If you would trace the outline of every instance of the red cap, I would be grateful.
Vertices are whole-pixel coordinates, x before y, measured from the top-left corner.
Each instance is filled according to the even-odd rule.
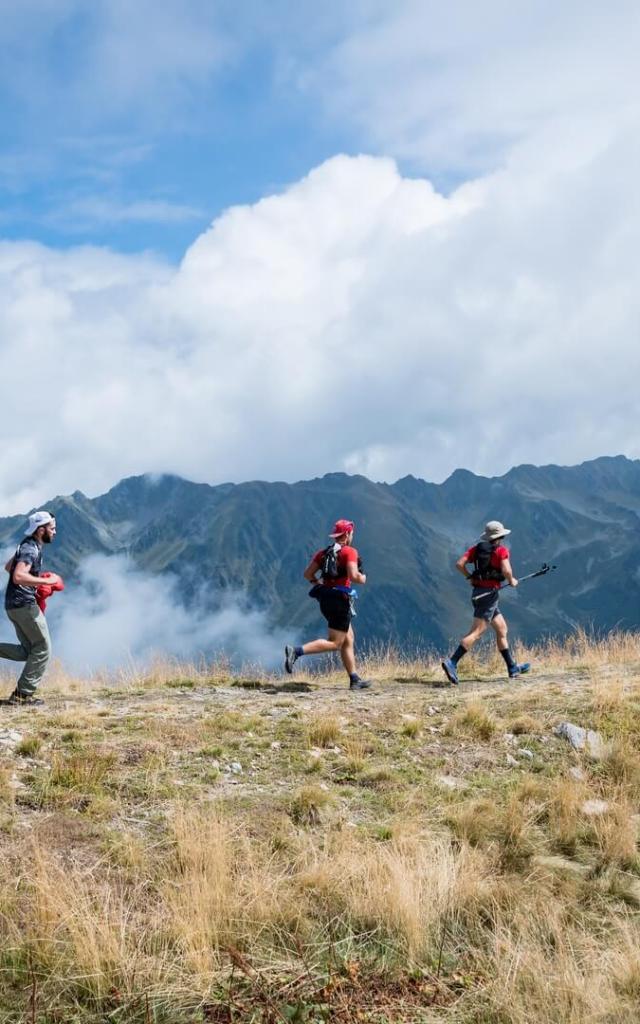
[[[341,519],[335,522],[333,529],[329,536],[335,538],[352,531],[354,528],[354,522],[345,519]]]

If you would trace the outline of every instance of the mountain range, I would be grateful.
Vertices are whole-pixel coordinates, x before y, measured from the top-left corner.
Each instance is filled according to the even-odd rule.
[[[499,519],[513,530],[509,540],[516,575],[534,571],[543,561],[557,563],[557,571],[506,592],[502,600],[514,634],[526,640],[569,633],[578,625],[599,630],[640,628],[640,461],[620,456],[599,458],[573,467],[521,465],[494,479],[458,469],[439,486],[408,475],[391,485],[337,472],[295,484],[258,482],[212,485],[191,482],[176,476],[139,476],[123,480],[102,496],[89,498],[79,491],[43,504],[56,513],[59,528],[54,548],[47,552],[47,566],[61,572],[69,586],[78,580],[79,566],[89,554],[126,554],[141,571],[178,576],[184,600],[219,608],[230,593],[241,593],[250,607],[263,609],[273,626],[288,626],[296,637],[322,635],[324,625],[314,601],[308,599],[302,572],[312,553],[326,544],[332,521],[343,516],[356,521],[355,543],[363,558],[369,582],[361,590],[356,630],[361,639],[378,644],[442,648],[465,629],[470,619],[469,587],[454,569],[455,558],[476,540],[486,520]],[[0,543],[9,549],[19,538],[26,514],[0,519]]]

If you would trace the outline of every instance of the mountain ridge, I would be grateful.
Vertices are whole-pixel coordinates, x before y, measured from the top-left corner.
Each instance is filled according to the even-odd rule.
[[[504,595],[504,607],[515,634],[527,640],[569,632],[577,626],[640,628],[640,461],[621,456],[603,456],[571,467],[518,465],[499,477],[482,477],[460,468],[438,485],[409,474],[390,484],[371,481],[361,475],[333,473],[293,483],[257,481],[213,485],[186,480],[174,474],[127,477],[93,499],[78,490],[45,503],[59,518],[59,534],[47,561],[73,585],[83,560],[92,553],[127,556],[141,572],[177,575],[186,602],[202,600],[202,581],[209,583],[207,600],[213,610],[232,592],[241,592],[252,606],[263,609],[273,626],[291,626],[292,633],[317,634],[322,625],[315,602],[307,600],[302,571],[313,551],[323,544],[332,521],[346,514],[357,523],[356,543],[363,556],[370,583],[362,589],[356,628],[361,639],[384,644],[444,645],[466,628],[470,615],[469,592],[452,566],[458,554],[477,538],[486,520],[497,517],[510,527],[514,566],[521,575],[550,560],[561,565],[558,573]],[[0,542],[8,547],[17,541],[26,516],[0,517]]]

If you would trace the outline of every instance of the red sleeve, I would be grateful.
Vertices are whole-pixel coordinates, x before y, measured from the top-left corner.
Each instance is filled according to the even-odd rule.
[[[324,555],[325,549],[321,549],[313,555],[312,560],[314,562],[320,566],[322,562]]]
[[[340,552],[340,557],[342,561],[346,564],[351,563],[356,563],[357,565],[358,555],[357,551],[355,548],[348,546],[343,546]]]
[[[476,545],[473,545],[467,550],[463,556],[465,560],[465,564],[469,563],[474,562],[476,553]]]
[[[495,554],[502,560],[510,558],[510,553],[508,549],[504,546],[498,546],[495,550]]]

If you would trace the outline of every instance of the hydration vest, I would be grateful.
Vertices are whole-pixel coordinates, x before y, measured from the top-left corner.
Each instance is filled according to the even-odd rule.
[[[472,576],[473,582],[482,582],[495,581],[502,582],[505,578],[501,570],[494,567],[491,562],[491,558],[496,546],[488,541],[479,541],[476,546],[474,558],[474,570]]]
[[[342,547],[338,542],[328,546],[324,551],[320,567],[322,579],[333,580],[345,576],[345,572],[344,568],[340,570],[338,557]]]

